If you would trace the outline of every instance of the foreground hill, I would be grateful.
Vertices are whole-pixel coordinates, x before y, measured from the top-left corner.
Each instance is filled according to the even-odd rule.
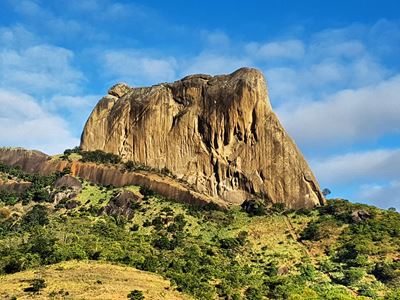
[[[0,275],[0,295],[1,299],[32,299],[90,299],[107,300],[128,299],[127,295],[134,291],[142,291],[144,298],[153,300],[164,299],[179,300],[192,299],[190,296],[174,291],[169,282],[160,276],[148,272],[140,271],[134,268],[92,261],[70,261],[8,275]],[[35,292],[23,291],[33,287],[35,283],[43,282],[44,287]]]
[[[262,201],[255,201],[223,211],[210,207],[196,208],[158,195],[148,188],[137,186],[116,187],[99,185],[68,175],[68,170],[49,176],[25,173],[20,169],[1,165],[2,176],[16,182],[31,182],[31,186],[24,192],[14,193],[7,190],[0,192],[0,272],[21,278],[40,270],[45,266],[71,260],[108,262],[127,266],[161,275],[170,281],[177,291],[187,293],[199,299],[400,299],[400,215],[396,212],[383,210],[342,200],[329,200],[326,206],[310,210],[306,209],[296,211],[288,210],[282,205],[265,206]],[[141,289],[145,283],[132,286],[146,295],[146,289]],[[91,280],[93,274],[89,273],[82,276],[82,281]],[[114,281],[110,280],[110,289],[114,289]],[[27,273],[23,270],[34,270]]]

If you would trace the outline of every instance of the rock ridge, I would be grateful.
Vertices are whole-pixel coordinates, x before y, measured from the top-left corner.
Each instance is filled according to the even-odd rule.
[[[281,125],[270,104],[265,78],[260,71],[250,68],[242,68],[230,74],[213,76],[202,74],[190,75],[172,83],[164,83],[148,87],[132,88],[124,84],[117,84],[110,89],[107,96],[103,97],[96,106],[90,116],[83,131],[80,145],[83,150],[100,150],[120,155],[125,160],[129,160],[158,169],[168,169],[179,179],[189,183],[199,193],[212,197],[218,197],[227,203],[240,204],[250,197],[258,196],[272,203],[282,202],[289,208],[311,207],[324,204],[324,200],[317,181],[300,151]]]

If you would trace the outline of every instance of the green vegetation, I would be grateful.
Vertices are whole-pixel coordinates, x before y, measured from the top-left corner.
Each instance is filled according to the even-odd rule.
[[[127,297],[129,298],[127,299],[134,300],[141,300],[145,299],[142,291],[136,290],[134,290],[130,292]]]
[[[68,169],[63,170],[62,172],[58,172],[49,176],[45,176],[37,174],[33,174],[25,172],[19,167],[11,167],[4,164],[0,161],[0,173],[5,173],[14,178],[32,183],[32,184],[23,195],[18,195],[15,193],[4,191],[0,191],[0,200],[4,203],[10,205],[16,204],[17,202],[22,201],[26,204],[31,201],[38,202],[47,202],[51,201],[50,196],[50,191],[45,188],[50,186],[59,178],[69,173]]]
[[[161,169],[156,169],[146,165],[130,160],[126,161],[122,161],[121,157],[112,153],[108,153],[100,150],[88,151],[82,151],[79,147],[75,147],[72,149],[66,149],[62,155],[55,157],[70,161],[74,160],[78,160],[84,162],[91,162],[99,164],[107,164],[112,165],[119,168],[122,172],[148,171],[176,179],[176,177],[169,169],[165,167]]]
[[[0,273],[9,274],[71,260],[85,260],[104,261],[133,267],[142,270],[157,273],[170,280],[177,290],[192,295],[197,299],[319,299],[396,299],[400,292],[396,288],[400,283],[400,214],[391,210],[382,210],[365,205],[353,204],[343,200],[330,200],[327,206],[312,210],[288,211],[280,204],[267,207],[255,201],[242,208],[236,207],[227,212],[214,210],[210,207],[203,209],[198,209],[163,198],[144,187],[125,187],[142,198],[140,202],[132,202],[133,219],[117,214],[107,215],[103,208],[117,195],[121,188],[105,187],[83,181],[83,190],[74,200],[77,204],[71,208],[43,197],[42,193],[49,195],[52,183],[61,174],[45,177],[31,175],[3,166],[2,173],[8,171],[16,177],[36,181],[36,196],[22,202],[9,200],[9,196],[0,198]],[[132,288],[127,297],[131,299],[143,299],[140,291]]]
[[[31,285],[23,290],[26,292],[36,293],[38,292],[47,286],[44,279],[35,279],[31,281]]]

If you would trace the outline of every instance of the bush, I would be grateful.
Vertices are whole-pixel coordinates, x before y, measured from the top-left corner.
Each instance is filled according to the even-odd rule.
[[[256,216],[265,215],[267,212],[267,208],[264,202],[265,201],[263,201],[259,199],[247,199],[249,200],[245,200],[241,205],[242,209],[247,212],[250,216]]]
[[[149,188],[145,186],[141,186],[139,190],[139,192],[143,195],[145,199],[147,199],[154,196],[155,194],[155,192]]]
[[[372,271],[372,274],[380,281],[384,283],[388,283],[397,279],[400,278],[400,271],[399,266],[400,268],[400,262],[398,263],[390,263],[380,262],[378,263],[377,263]]]
[[[137,224],[133,224],[131,228],[131,231],[138,231],[139,229],[139,225]]]
[[[46,284],[44,279],[35,279],[31,281],[31,285],[23,290],[25,291],[23,292],[29,292],[36,293],[40,291],[42,289],[46,287]]]
[[[82,157],[80,160],[84,162],[91,162],[107,164],[107,163],[112,164],[118,164],[121,162],[121,158],[117,155],[111,153],[107,153],[103,151],[99,150],[94,150],[96,151],[81,151],[80,153]]]
[[[263,295],[262,294],[258,289],[253,287],[250,287],[246,289],[245,294],[245,299],[248,300],[261,300],[263,299]]]
[[[274,212],[280,213],[284,212],[286,207],[285,204],[285,203],[278,202],[280,203],[273,203],[272,206],[271,211]]]
[[[303,278],[307,281],[312,281],[315,279],[316,275],[316,271],[314,267],[314,266],[308,264],[306,265],[301,265],[300,268],[301,277]]]
[[[3,190],[1,190],[0,193],[0,201],[4,203],[6,205],[13,205],[17,203],[20,199],[18,195],[15,193]]]
[[[42,226],[43,226],[49,223],[49,221],[47,209],[45,206],[37,204],[29,211],[26,214],[22,219],[22,224],[28,229],[37,225]]]
[[[364,275],[364,271],[362,269],[356,268],[351,268],[348,270],[344,271],[344,275],[343,284],[350,286],[356,283],[361,280]]]
[[[134,162],[131,160],[124,162],[123,167],[124,170],[128,172],[130,172],[136,170],[136,166]]]
[[[81,148],[80,150],[79,146],[77,146],[71,149],[66,149],[63,154],[66,156],[70,156],[68,155],[75,153],[80,154],[81,152]]]
[[[141,300],[145,299],[142,291],[138,290],[134,290],[132,291],[127,295],[128,299],[133,300]]]
[[[307,227],[300,233],[300,239],[303,240],[309,240],[316,241],[321,240],[327,238],[332,235],[331,234],[333,229],[337,228],[338,225],[336,221],[332,219],[328,218],[324,219],[321,219],[317,221],[313,221],[309,223]]]

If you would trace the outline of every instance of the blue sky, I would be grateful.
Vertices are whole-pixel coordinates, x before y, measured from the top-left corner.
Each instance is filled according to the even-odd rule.
[[[49,153],[56,153],[79,144],[81,130],[92,108],[112,84],[123,80],[133,86],[140,86],[175,80],[192,73],[229,73],[240,67],[249,66],[261,69],[267,78],[272,105],[286,128],[306,156],[322,186],[331,188],[333,197],[342,197],[387,208],[392,206],[400,209],[400,1],[315,1],[180,1],[42,0],[5,0],[0,2],[0,129],[0,145],[33,148]]]

